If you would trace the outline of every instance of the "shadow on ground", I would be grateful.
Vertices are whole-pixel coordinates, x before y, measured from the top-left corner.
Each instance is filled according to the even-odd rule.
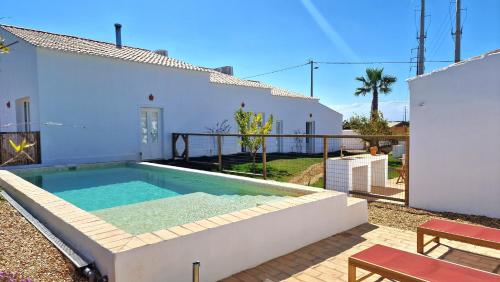
[[[301,272],[340,254],[362,243],[366,240],[362,235],[378,228],[378,226],[366,223],[348,231],[329,237],[288,254],[266,262],[256,267],[236,274],[222,281],[226,282],[235,281],[255,281],[255,276],[260,281],[281,281]]]

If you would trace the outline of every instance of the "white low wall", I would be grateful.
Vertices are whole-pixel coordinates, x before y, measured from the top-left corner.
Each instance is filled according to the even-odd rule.
[[[405,146],[404,141],[400,141],[399,144],[395,145],[392,145],[392,153],[394,158],[402,158],[405,153]]]
[[[446,69],[409,80],[411,119],[410,150],[410,206],[424,209],[482,215],[500,218],[500,150],[498,149],[500,142],[500,53],[490,55],[457,65],[453,65]]]
[[[276,211],[173,239],[116,254],[116,281],[192,281],[192,262],[201,261],[200,281],[217,281],[238,272],[258,265],[266,261],[288,253],[307,245],[367,222],[367,210],[366,201],[362,200],[355,203],[348,208],[346,204],[347,200],[345,194],[339,192],[337,197],[332,197]]]
[[[363,139],[353,138],[343,138],[342,141],[342,146],[343,144],[345,150],[362,150],[366,149],[366,145],[364,140]],[[357,133],[353,130],[342,130],[342,135],[360,135]]]

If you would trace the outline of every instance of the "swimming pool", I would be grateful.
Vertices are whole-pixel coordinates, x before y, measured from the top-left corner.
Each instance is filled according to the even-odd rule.
[[[94,262],[101,273],[107,276],[110,282],[155,281],[192,281],[192,262],[201,261],[203,281],[216,281],[363,223],[367,222],[367,204],[365,200],[349,198],[343,193],[293,184],[262,180],[148,163],[131,163],[127,164],[95,164],[60,167],[45,167],[12,171],[0,170],[0,187],[63,241],[88,260]]]
[[[171,227],[211,217],[261,205],[288,197],[294,197],[304,195],[298,192],[285,190],[230,178],[189,172],[180,170],[169,170],[137,164],[121,164],[110,166],[89,168],[46,171],[21,172],[17,174],[32,183],[78,207],[95,215],[131,234],[135,235]]]

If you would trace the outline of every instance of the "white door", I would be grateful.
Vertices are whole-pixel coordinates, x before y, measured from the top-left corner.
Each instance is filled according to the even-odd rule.
[[[140,137],[142,158],[143,160],[160,159],[162,158],[162,138],[161,109],[155,108],[141,108],[140,113]]]
[[[306,152],[310,154],[313,154],[315,150],[315,138],[306,137]],[[315,122],[313,121],[308,121],[310,122],[306,122],[306,134],[314,135],[315,133]]]
[[[283,122],[282,120],[278,120],[277,122],[276,120],[276,134],[280,134],[279,135],[283,134]],[[277,137],[277,152],[282,153],[283,151],[283,138],[281,137]]]

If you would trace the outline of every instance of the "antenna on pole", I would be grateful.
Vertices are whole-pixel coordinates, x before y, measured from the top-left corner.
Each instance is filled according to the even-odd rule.
[[[420,75],[424,73],[424,59],[425,61],[424,55],[425,49],[424,45],[425,37],[425,0],[421,0],[420,18],[420,22],[419,39],[418,37],[419,42],[417,58],[417,75]]]
[[[454,34],[455,38],[455,54],[454,61],[455,63],[460,61],[461,53],[461,37],[462,33],[461,20],[461,0],[456,0],[456,13],[455,30]]]

